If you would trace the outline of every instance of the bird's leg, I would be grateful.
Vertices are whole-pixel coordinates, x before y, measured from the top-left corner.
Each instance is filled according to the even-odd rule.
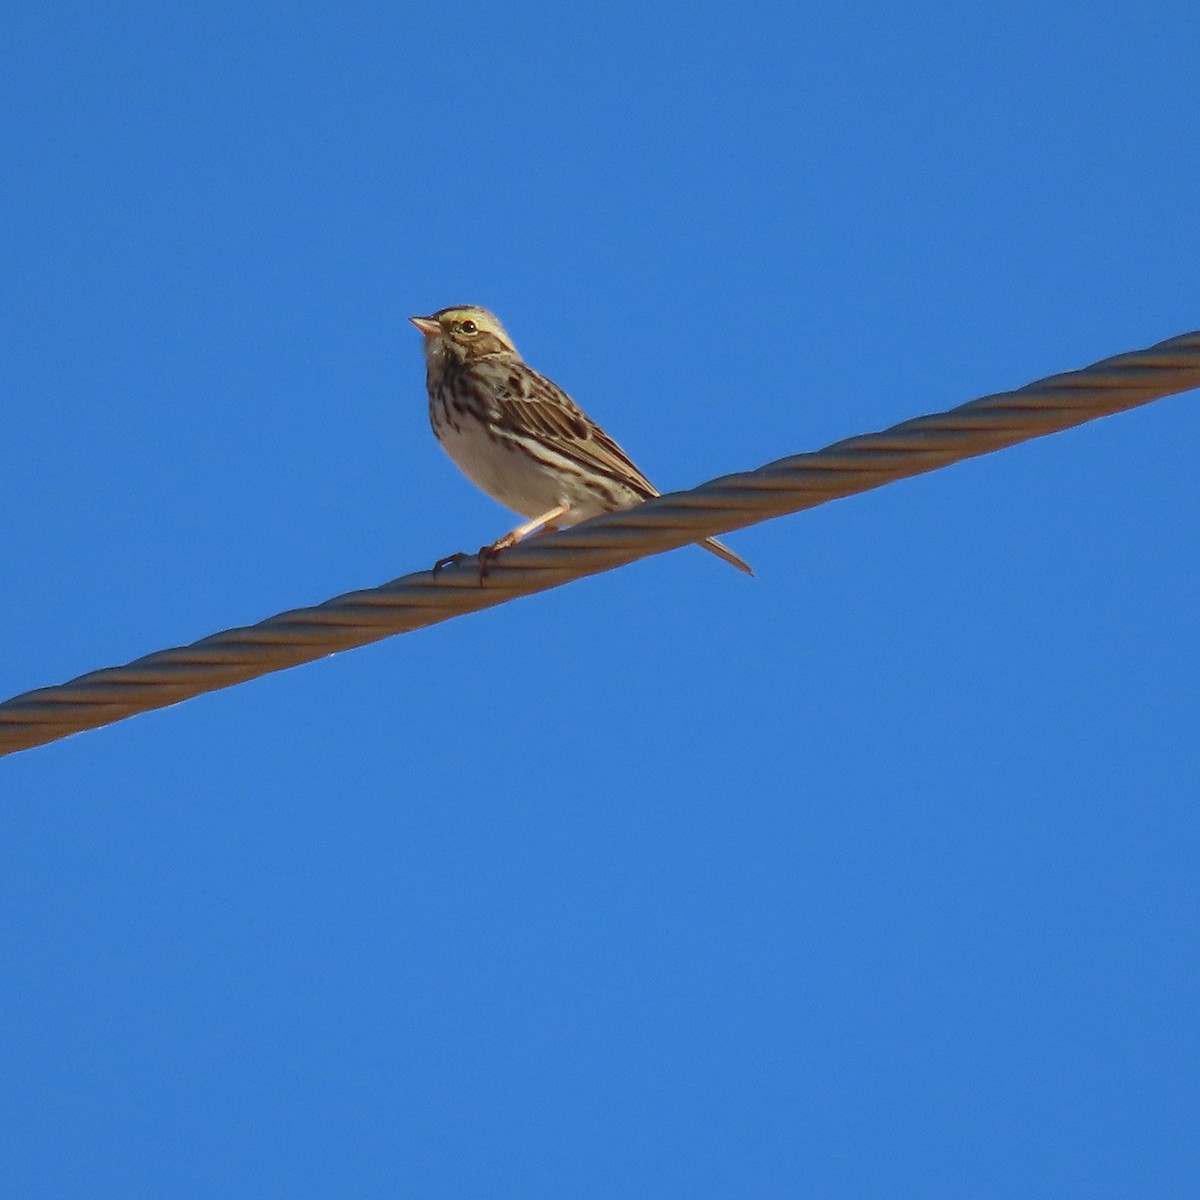
[[[543,514],[530,520],[506,534],[488,547],[490,551],[497,553],[516,544],[540,528],[547,526],[553,521],[565,515],[569,510],[569,504],[561,503]]]
[[[480,568],[480,584],[486,578],[491,560],[504,550],[513,546],[540,528],[545,526],[568,513],[570,505],[566,503],[561,503],[550,510],[530,520],[506,534],[490,545],[481,548],[479,552]]]

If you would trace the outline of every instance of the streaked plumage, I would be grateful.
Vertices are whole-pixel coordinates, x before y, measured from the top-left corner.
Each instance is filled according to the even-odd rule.
[[[565,528],[593,516],[630,507],[660,494],[614,440],[553,382],[526,365],[496,316],[477,306],[454,306],[412,321],[424,335],[430,419],[435,435],[454,462],[482,491],[529,521],[488,549],[494,554],[538,529]],[[749,565],[713,538],[696,543],[750,575]]]

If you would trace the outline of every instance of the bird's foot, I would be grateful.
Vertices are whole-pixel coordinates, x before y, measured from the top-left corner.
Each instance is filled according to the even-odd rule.
[[[514,543],[505,537],[492,544],[481,547],[477,554],[479,565],[479,584],[482,586],[489,572],[492,561],[504,550]],[[435,579],[443,569],[449,566],[456,566],[474,556],[464,552],[459,552],[439,559],[431,569]]]
[[[478,552],[479,566],[479,582],[482,587],[489,573],[492,561],[498,557],[500,553],[515,543],[517,539],[512,538],[511,535],[506,535],[492,544],[481,547]]]
[[[471,556],[464,552],[459,552],[444,557],[437,560],[432,569],[432,573],[435,579],[443,568],[453,565],[457,566],[458,564]]]

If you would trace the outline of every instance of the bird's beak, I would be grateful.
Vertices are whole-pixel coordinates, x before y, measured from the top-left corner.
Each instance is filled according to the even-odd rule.
[[[410,322],[427,338],[437,335],[441,332],[441,328],[438,322],[434,319],[430,317],[409,317]]]

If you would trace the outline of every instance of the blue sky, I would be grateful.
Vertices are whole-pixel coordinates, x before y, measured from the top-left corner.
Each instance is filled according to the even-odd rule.
[[[5,1196],[1194,1196],[1200,819],[1196,399],[1193,394],[729,537],[758,573],[750,581],[693,548],[0,761],[1,1182]],[[458,476],[427,430],[419,338],[403,318],[461,301],[495,308],[531,362],[567,387],[664,489],[683,487],[1197,328],[1195,6],[768,4],[141,6],[16,4],[0,52],[5,82],[0,478],[4,697],[402,574],[507,530],[510,517]]]

